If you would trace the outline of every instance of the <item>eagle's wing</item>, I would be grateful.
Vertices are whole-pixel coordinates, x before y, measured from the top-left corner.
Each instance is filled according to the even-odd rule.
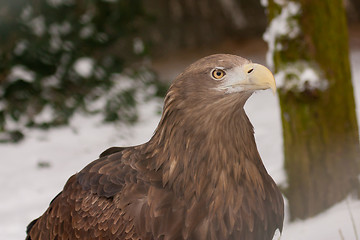
[[[91,163],[78,173],[72,176],[66,184],[62,192],[55,197],[46,211],[42,216],[31,223],[28,228],[28,239],[146,239],[153,239],[153,236],[162,236],[167,230],[169,239],[181,233],[180,225],[181,213],[170,206],[179,206],[177,199],[173,197],[172,193],[162,188],[161,177],[158,172],[148,170],[143,163],[147,159],[141,159],[140,151],[136,148],[121,148],[109,150],[103,153],[101,158]]]

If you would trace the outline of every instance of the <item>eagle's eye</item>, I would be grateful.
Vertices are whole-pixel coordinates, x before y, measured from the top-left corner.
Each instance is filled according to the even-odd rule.
[[[214,79],[218,80],[223,78],[226,74],[224,70],[220,69],[214,69],[211,74]]]

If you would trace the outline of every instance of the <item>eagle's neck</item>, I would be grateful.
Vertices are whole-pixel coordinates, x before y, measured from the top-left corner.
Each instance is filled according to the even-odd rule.
[[[195,191],[197,195],[201,195],[211,186],[222,189],[221,191],[232,191],[231,189],[236,187],[247,165],[251,164],[263,168],[254,139],[253,128],[243,108],[245,102],[248,97],[242,99],[232,99],[233,102],[225,101],[221,99],[210,104],[201,103],[199,106],[211,106],[209,107],[199,107],[195,104],[191,109],[182,109],[165,105],[163,116],[157,129],[153,137],[149,142],[149,146],[153,146],[156,152],[150,153],[156,156],[151,164],[153,169],[161,169],[163,172],[163,184],[180,192]]]
[[[248,96],[242,98],[222,98],[209,102],[194,103],[183,101],[176,102],[171,96],[166,99],[162,118],[152,138],[148,143],[144,152],[147,156],[144,164],[146,168],[160,174],[163,187],[174,193],[174,197],[183,203],[185,222],[192,219],[197,222],[189,225],[189,229],[183,230],[183,234],[195,234],[192,236],[209,236],[208,229],[217,229],[221,226],[227,226],[227,231],[218,235],[218,239],[230,239],[228,234],[233,234],[233,239],[239,239],[236,234],[243,234],[255,232],[262,233],[267,227],[269,236],[265,239],[270,238],[276,228],[282,228],[283,210],[283,204],[281,194],[273,181],[266,171],[258,152],[255,142],[253,128],[243,108]],[[246,218],[247,227],[243,227],[243,218]],[[265,226],[258,222],[265,221]]]

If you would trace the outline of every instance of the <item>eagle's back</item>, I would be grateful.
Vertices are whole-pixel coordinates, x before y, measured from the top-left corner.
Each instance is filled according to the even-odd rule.
[[[184,209],[180,200],[174,197],[173,193],[162,186],[160,171],[149,170],[146,165],[147,160],[141,153],[142,146],[128,148],[110,149],[101,154],[99,159],[92,162],[81,171],[71,177],[67,182],[62,192],[53,199],[49,207],[43,215],[29,224],[27,231],[27,239],[145,239],[181,239],[181,230]]]
[[[100,159],[94,161],[69,179],[62,192],[55,197],[46,211],[42,216],[31,223],[28,228],[28,239],[163,239],[241,239],[254,240],[271,239],[273,233],[282,221],[282,207],[281,195],[274,199],[278,190],[272,179],[263,186],[262,193],[254,191],[254,183],[243,178],[243,182],[239,183],[238,190],[232,193],[232,206],[227,206],[226,195],[219,195],[210,188],[201,196],[185,200],[183,195],[179,196],[162,184],[162,169],[149,169],[149,163],[152,159],[141,153],[143,148],[142,147],[113,149],[102,154]],[[255,170],[254,174],[262,175]],[[187,190],[192,191],[191,187]]]

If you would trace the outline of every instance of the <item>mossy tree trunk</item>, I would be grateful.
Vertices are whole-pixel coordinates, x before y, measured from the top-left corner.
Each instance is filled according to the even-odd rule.
[[[296,0],[290,1],[268,0],[268,14],[270,22],[267,32],[264,37],[268,40],[271,52],[269,58],[273,60],[273,67],[276,74],[275,79],[280,78],[279,94],[282,118],[284,145],[285,168],[288,178],[288,187],[285,194],[289,201],[291,219],[299,218],[303,219],[316,214],[324,210],[343,199],[358,188],[359,184],[360,154],[359,138],[348,53],[348,37],[345,12],[341,0]],[[276,30],[275,24],[285,21],[284,29]],[[316,80],[313,75],[308,72],[316,73]]]

